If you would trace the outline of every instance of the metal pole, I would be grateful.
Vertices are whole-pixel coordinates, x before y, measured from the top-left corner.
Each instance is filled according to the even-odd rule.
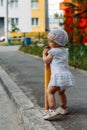
[[[5,23],[4,21],[5,25],[5,40],[7,43],[8,39],[8,0],[3,1],[5,2]]]
[[[48,100],[47,93],[48,85],[50,78],[50,68],[49,64],[47,64],[49,65],[45,64],[45,109],[48,110],[49,110]]]

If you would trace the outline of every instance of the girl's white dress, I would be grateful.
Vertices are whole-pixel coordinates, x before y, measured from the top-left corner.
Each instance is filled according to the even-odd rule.
[[[57,86],[61,88],[61,90],[64,90],[70,87],[74,86],[75,82],[72,74],[69,70],[68,63],[68,49],[63,47],[59,47],[61,48],[53,48],[48,51],[48,54],[52,54],[53,56],[53,58],[50,64],[51,74],[51,76],[50,81],[48,86],[51,87],[53,86]]]

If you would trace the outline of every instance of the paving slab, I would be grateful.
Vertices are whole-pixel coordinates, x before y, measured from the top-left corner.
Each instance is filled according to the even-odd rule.
[[[25,127],[16,110],[14,105],[10,99],[9,98],[6,92],[1,84],[0,85],[0,130],[25,130]]]
[[[21,118],[21,119],[25,125],[25,127],[26,125],[25,130],[46,130],[44,129],[49,130],[56,130],[56,128],[49,122],[45,122],[43,118],[42,117],[41,109],[39,106],[38,108],[34,106],[34,105],[29,99],[21,90],[16,84],[9,76],[2,68],[1,66],[0,68],[0,81],[6,91],[8,95],[15,105],[18,112]],[[62,126],[59,126],[59,130],[64,130],[60,127]]]

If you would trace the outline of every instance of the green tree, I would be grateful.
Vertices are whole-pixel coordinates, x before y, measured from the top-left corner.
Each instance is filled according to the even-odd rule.
[[[13,22],[11,25],[11,32],[19,32],[20,30]]]
[[[54,16],[55,19],[58,19],[59,18],[59,14],[57,13],[55,13]]]

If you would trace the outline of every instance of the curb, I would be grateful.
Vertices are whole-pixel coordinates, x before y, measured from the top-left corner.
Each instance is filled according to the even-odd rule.
[[[34,105],[29,99],[22,91],[17,85],[9,76],[2,68],[0,65],[0,81],[2,85],[6,91],[8,95],[13,102],[16,107],[17,110],[21,118],[21,119],[25,125],[25,130],[57,130],[49,121],[45,121],[42,116],[42,112],[43,113],[40,107],[38,107],[40,106],[36,107]],[[58,130],[64,130],[60,125],[59,126]]]
[[[85,70],[80,69],[72,67],[71,65],[70,68],[75,70],[83,74],[87,75],[87,71]]]

